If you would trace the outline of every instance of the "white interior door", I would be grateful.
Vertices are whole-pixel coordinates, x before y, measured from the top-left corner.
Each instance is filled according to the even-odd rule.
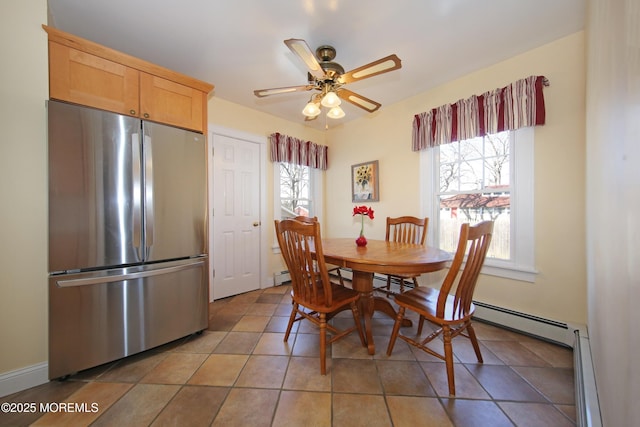
[[[213,275],[211,295],[215,299],[239,294],[260,288],[260,278],[261,220],[260,209],[261,203],[260,144],[253,141],[220,134],[213,132],[213,150],[212,216],[212,255]]]

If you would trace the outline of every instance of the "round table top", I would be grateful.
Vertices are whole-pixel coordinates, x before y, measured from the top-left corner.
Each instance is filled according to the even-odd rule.
[[[437,248],[416,244],[390,242],[383,240],[369,240],[366,246],[358,247],[353,238],[322,238],[322,244],[323,254],[326,262],[359,271],[387,274],[421,274],[440,270],[445,268],[447,263],[453,259],[452,254]]]

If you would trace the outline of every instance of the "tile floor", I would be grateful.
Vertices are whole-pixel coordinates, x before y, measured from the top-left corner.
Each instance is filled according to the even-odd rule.
[[[309,322],[297,325],[288,342],[282,342],[291,307],[288,286],[278,286],[214,302],[210,308],[210,322],[208,330],[132,357],[81,372],[62,382],[56,381],[0,398],[0,403],[36,403],[36,413],[0,413],[0,426],[44,425],[49,426],[316,426],[575,426],[575,414],[572,350],[481,323],[475,323],[485,363],[478,364],[469,341],[461,337],[454,339],[457,397],[448,397],[444,363],[398,340],[392,356],[387,358],[385,352],[393,321],[376,313],[374,320],[375,356],[368,355],[355,333],[331,345],[328,354],[328,375],[320,376],[318,334]],[[341,313],[333,322],[351,322],[350,313]],[[76,412],[59,410],[67,402],[75,402]],[[40,403],[49,405],[48,411],[40,412]]]

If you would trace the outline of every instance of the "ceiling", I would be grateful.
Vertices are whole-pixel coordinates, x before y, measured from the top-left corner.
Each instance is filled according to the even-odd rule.
[[[349,84],[346,88],[382,104],[381,109],[446,82],[580,30],[584,27],[586,0],[226,0],[49,0],[49,25],[84,38],[215,85],[213,96],[296,122],[306,123],[301,111],[312,93],[299,92],[260,98],[254,97],[253,90],[307,84],[307,72],[303,63],[282,42],[289,38],[303,38],[314,52],[319,45],[333,45],[337,51],[335,60],[347,71],[394,53],[403,61],[401,69]],[[326,120],[331,127],[370,114],[348,103],[342,106],[347,116],[337,120],[319,118],[305,124],[322,129]]]

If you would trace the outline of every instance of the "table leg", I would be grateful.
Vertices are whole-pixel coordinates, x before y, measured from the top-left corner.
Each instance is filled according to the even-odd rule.
[[[358,271],[353,271],[352,285],[354,290],[360,292],[359,309],[364,320],[365,336],[369,354],[375,354],[375,346],[372,333],[372,318],[374,309],[373,286],[373,273],[362,272]]]

